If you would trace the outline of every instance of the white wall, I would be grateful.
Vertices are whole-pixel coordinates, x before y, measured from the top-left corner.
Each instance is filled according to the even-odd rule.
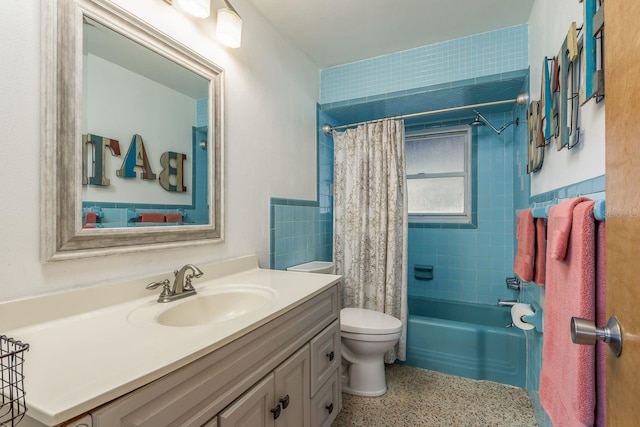
[[[581,144],[570,150],[564,149],[558,152],[554,146],[550,146],[545,149],[544,163],[541,171],[532,175],[531,182],[531,194],[535,195],[605,174],[605,113],[604,102],[597,104],[593,98],[581,108]],[[542,63],[545,56],[551,57],[557,55],[572,21],[576,21],[579,28],[583,22],[583,4],[575,0],[536,0],[529,21],[529,54],[531,99],[540,100]]]
[[[269,251],[269,197],[315,199],[315,108],[318,97],[319,70],[310,60],[272,28],[261,14],[246,0],[234,0],[234,6],[244,20],[243,47],[234,50],[223,48],[215,40],[215,15],[205,21],[197,21],[159,0],[113,0],[118,4],[220,65],[226,72],[225,206],[226,214],[226,243],[218,245],[43,264],[39,260],[40,177],[39,172],[40,80],[40,2],[36,0],[22,1],[1,1],[0,6],[0,145],[2,156],[0,202],[0,301],[143,276],[171,271],[187,262],[202,263],[254,253],[258,253],[261,267],[268,267]],[[223,4],[217,0],[212,3],[212,12]]]
[[[85,109],[82,132],[119,140],[121,155],[117,157],[106,151],[103,167],[105,177],[111,181],[109,186],[84,185],[82,191],[82,201],[181,205],[190,205],[192,201],[191,187],[192,137],[192,127],[196,126],[197,110],[197,100],[148,78],[94,55],[90,54],[85,57],[85,86],[83,92],[83,102]],[[169,192],[162,187],[158,179],[162,170],[160,159],[162,154],[168,151],[186,154],[188,160],[183,162],[184,170],[183,182],[188,189],[184,192]],[[123,166],[135,133],[142,137],[151,170],[156,176],[156,180],[142,180],[140,169],[135,168],[136,178],[117,177],[115,172]],[[92,177],[91,162],[87,160],[87,175]]]

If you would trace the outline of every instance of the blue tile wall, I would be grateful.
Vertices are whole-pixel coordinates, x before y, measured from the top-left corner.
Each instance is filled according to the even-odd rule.
[[[520,70],[528,68],[528,25],[519,25],[425,46],[392,54],[329,68],[321,70],[320,101],[323,104],[437,85],[443,83]]]
[[[527,130],[526,126],[521,126],[516,132],[516,139],[514,143],[513,161],[514,167],[513,171],[514,217],[517,210],[529,207],[530,185],[530,175],[526,173],[528,159]],[[537,398],[540,371],[542,362],[542,334],[534,330],[524,332],[527,344],[527,358],[526,387],[533,396]],[[541,296],[540,287],[532,283],[522,283],[522,289],[518,297],[519,301],[525,303],[535,302],[540,304]],[[526,124],[526,107],[516,106],[515,112],[522,122]],[[522,89],[528,91],[528,78]],[[514,248],[518,245],[514,239]]]
[[[193,221],[197,224],[207,224],[209,221],[209,203],[208,199],[209,189],[209,185],[208,150],[204,150],[200,148],[199,141],[208,138],[208,122],[205,120],[205,125],[201,126],[194,130],[194,141],[193,156],[195,160],[195,168],[192,173],[192,186],[191,190],[193,194],[194,208],[192,213]],[[200,116],[201,112],[199,103],[198,116]],[[204,108],[207,108],[206,103]]]
[[[298,200],[271,198],[271,214],[272,236],[271,268],[283,270],[291,266],[314,260],[330,260],[330,245],[326,244],[328,231],[321,226],[319,206],[314,202]]]
[[[516,294],[505,287],[504,278],[513,275],[514,237],[513,131],[506,131],[499,137],[488,127],[477,129],[477,163],[475,184],[477,191],[475,227],[437,228],[417,224],[409,227],[409,278],[408,289],[410,294],[477,303],[494,304],[497,298],[515,298]],[[321,71],[321,101],[323,106],[347,104],[356,100],[367,102],[391,96],[399,102],[417,91],[444,86],[463,81],[475,84],[484,79],[521,72],[528,68],[528,26],[520,25],[357,62],[327,69]],[[417,281],[411,271],[414,264],[427,264],[435,266],[435,279],[430,281]],[[494,112],[487,117],[497,126],[513,119],[512,112]],[[469,122],[468,117],[460,122],[429,124],[423,126],[450,126]],[[347,115],[340,119],[347,123],[368,119]],[[412,121],[411,126],[416,127],[421,125]]]
[[[545,411],[540,402],[538,393],[528,390],[528,393],[539,427],[553,427],[552,423]]]
[[[196,125],[197,127],[208,126],[208,98],[201,98],[197,100],[197,112]]]
[[[408,239],[408,291],[410,295],[485,304],[495,304],[498,298],[516,298],[516,292],[506,289],[505,278],[513,275],[514,239],[513,190],[513,163],[505,159],[512,159],[513,143],[513,126],[499,136],[487,126],[474,129],[477,139],[477,228],[429,228],[410,227]],[[412,270],[416,264],[434,265],[434,280],[416,280]],[[511,113],[488,114],[488,119],[497,127],[513,119]]]
[[[317,160],[318,166],[317,171],[318,177],[318,199],[321,217],[321,221],[324,221],[328,231],[332,234],[333,220],[333,194],[334,172],[334,147],[332,134],[325,135],[321,128],[325,123],[335,127],[338,123],[317,107],[317,139],[318,143]]]

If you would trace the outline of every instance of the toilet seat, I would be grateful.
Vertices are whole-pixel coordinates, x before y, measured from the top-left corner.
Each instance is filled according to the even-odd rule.
[[[340,313],[340,331],[355,334],[377,335],[396,334],[402,330],[402,323],[399,319],[384,313],[368,309],[354,308],[343,308]]]

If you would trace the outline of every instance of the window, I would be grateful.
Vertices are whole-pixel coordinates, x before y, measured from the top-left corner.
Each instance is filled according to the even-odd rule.
[[[405,137],[406,172],[407,184],[409,222],[417,223],[472,224],[472,202],[471,132],[468,126],[409,133]]]

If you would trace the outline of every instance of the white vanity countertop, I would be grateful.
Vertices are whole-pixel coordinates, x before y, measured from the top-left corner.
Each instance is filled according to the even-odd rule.
[[[77,416],[161,377],[191,362],[253,330],[325,290],[340,280],[340,276],[300,273],[259,269],[255,260],[255,268],[208,280],[216,265],[199,266],[206,273],[202,278],[193,280],[194,287],[204,293],[216,286],[243,285],[259,285],[271,288],[278,295],[258,310],[233,319],[222,322],[190,327],[166,327],[154,323],[134,324],[128,320],[129,313],[141,306],[156,304],[160,289],[150,292],[148,296],[68,316],[16,328],[1,333],[29,344],[29,350],[25,355],[24,367],[26,398],[29,416],[47,425],[55,425]],[[151,280],[139,279],[139,286],[143,287]],[[194,297],[188,297],[168,304],[178,304]],[[73,298],[73,292],[69,292],[66,298]]]

